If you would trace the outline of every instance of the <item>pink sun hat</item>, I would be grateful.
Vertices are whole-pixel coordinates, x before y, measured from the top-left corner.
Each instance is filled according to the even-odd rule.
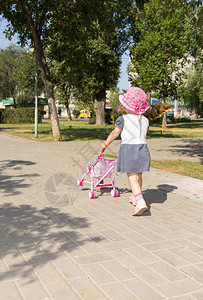
[[[130,87],[126,93],[119,96],[119,100],[122,105],[129,110],[132,111],[137,114],[142,114],[150,107],[147,103],[147,96],[145,92],[140,88],[136,87]]]

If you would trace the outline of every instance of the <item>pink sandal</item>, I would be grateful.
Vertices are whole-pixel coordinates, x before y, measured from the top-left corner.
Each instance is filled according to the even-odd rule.
[[[129,199],[130,204],[131,202],[135,207],[137,203],[137,201],[134,195],[130,195],[128,201]]]
[[[143,198],[139,198],[141,199],[137,200],[137,204],[133,211],[132,215],[134,216],[136,215],[138,216],[143,214],[148,208],[144,199]]]

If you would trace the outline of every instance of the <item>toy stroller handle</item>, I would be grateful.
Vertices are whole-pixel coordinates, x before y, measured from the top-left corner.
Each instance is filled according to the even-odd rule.
[[[101,154],[107,149],[105,148],[101,150]]]

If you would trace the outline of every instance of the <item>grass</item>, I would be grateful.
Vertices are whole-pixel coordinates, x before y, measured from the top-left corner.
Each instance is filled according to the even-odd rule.
[[[89,125],[87,121],[73,121],[69,122],[66,120],[60,120],[60,127],[62,136],[64,141],[76,141],[99,140],[104,140],[108,135],[114,127],[110,125],[103,126]],[[161,125],[154,125],[150,127],[148,134],[148,138],[196,138],[203,137],[203,121],[198,122],[194,121],[195,122],[186,123],[168,124],[167,128],[161,136]],[[34,136],[34,124],[0,124],[0,132],[5,132],[17,136],[43,142],[49,142],[53,141],[51,125],[50,121],[45,120],[38,125],[38,140]],[[180,160],[172,161],[164,160],[162,161],[152,161],[151,164],[152,167],[196,178],[203,180],[203,165],[197,162],[189,162]],[[111,156],[112,159],[116,157]]]
[[[173,161],[166,160],[162,160],[158,161],[152,160],[151,163],[151,167],[156,168],[167,171],[183,175],[199,179],[203,180],[203,166],[201,163],[195,162],[191,162],[180,160],[171,160]]]
[[[89,125],[87,121],[73,121],[69,122],[66,120],[60,120],[60,127],[62,136],[64,141],[79,141],[94,140],[104,140],[115,126],[112,125],[99,126],[95,125]],[[168,124],[166,131],[165,129],[162,136],[161,131],[161,125],[154,125],[150,127],[147,138],[188,138],[203,137],[203,122],[197,122],[193,121],[195,122],[186,123]],[[0,132],[6,132],[13,135],[21,137],[44,142],[48,142],[53,140],[51,122],[46,120],[38,125],[38,139],[35,139],[34,134],[34,124],[0,124]]]
[[[197,162],[192,162],[180,160],[159,160],[161,161],[156,160],[152,160],[151,163],[151,167],[174,173],[199,179],[203,180],[203,166],[201,163]],[[117,157],[117,156],[109,154],[104,154],[104,157],[108,157],[112,159],[118,158]]]

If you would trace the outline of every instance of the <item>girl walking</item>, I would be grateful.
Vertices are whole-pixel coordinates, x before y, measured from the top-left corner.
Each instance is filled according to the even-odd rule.
[[[132,194],[129,198],[129,201],[135,206],[132,215],[140,215],[147,210],[147,206],[142,194],[142,173],[150,170],[150,154],[146,142],[146,137],[149,125],[148,119],[142,115],[149,107],[147,104],[147,95],[143,90],[137,87],[132,87],[124,94],[119,96],[120,103],[124,106],[126,114],[117,118],[115,124],[115,128],[101,145],[102,149],[105,148],[121,134],[121,144],[118,157],[117,172],[127,173],[128,179],[132,190]]]

